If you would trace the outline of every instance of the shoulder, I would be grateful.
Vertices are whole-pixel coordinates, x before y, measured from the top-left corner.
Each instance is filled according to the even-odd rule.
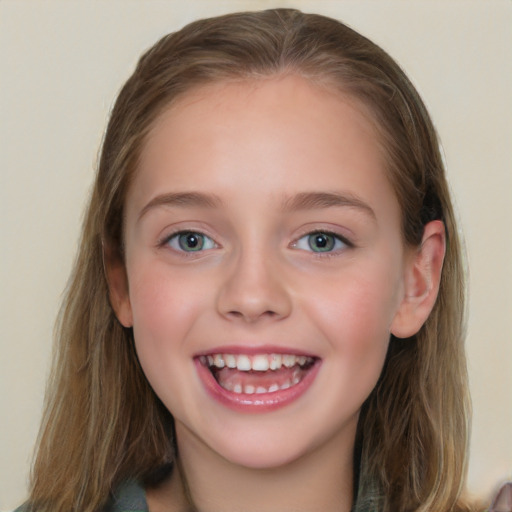
[[[112,497],[108,504],[101,512],[148,512],[148,509],[144,490],[140,484],[134,481],[128,481],[119,487],[112,495]]]

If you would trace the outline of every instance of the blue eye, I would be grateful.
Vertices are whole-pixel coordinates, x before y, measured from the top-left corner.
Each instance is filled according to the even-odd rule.
[[[173,235],[165,242],[172,248],[178,251],[185,252],[198,252],[216,247],[215,243],[212,239],[205,235],[197,232],[189,231],[184,232],[180,232]]]
[[[294,246],[299,249],[319,253],[326,253],[331,252],[345,248],[350,245],[339,236],[332,233],[319,231],[302,237],[296,242]]]

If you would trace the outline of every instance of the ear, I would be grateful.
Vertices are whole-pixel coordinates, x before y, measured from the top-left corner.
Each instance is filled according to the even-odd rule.
[[[409,255],[406,262],[404,284],[404,296],[391,325],[391,333],[398,338],[407,338],[417,333],[425,322],[433,308],[438,294],[446,245],[445,240],[445,230],[443,222],[439,220],[435,220],[428,223],[425,227],[421,245]]]
[[[125,264],[118,250],[107,244],[103,245],[103,255],[105,271],[109,290],[109,297],[111,305],[119,321],[123,326],[128,328],[133,326],[133,318],[131,305],[129,295],[129,290],[128,281]]]

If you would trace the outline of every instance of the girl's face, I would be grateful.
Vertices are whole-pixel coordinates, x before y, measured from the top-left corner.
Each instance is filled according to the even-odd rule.
[[[139,361],[153,389],[175,418],[179,447],[190,446],[250,468],[276,467],[320,450],[339,456],[339,451],[352,449],[360,407],[374,387],[382,369],[390,335],[404,299],[408,254],[401,238],[400,208],[386,175],[372,124],[352,99],[316,87],[298,76],[289,76],[245,83],[207,85],[183,97],[161,116],[147,142],[127,198],[125,224],[127,292],[119,292],[118,316],[124,325],[133,326]]]

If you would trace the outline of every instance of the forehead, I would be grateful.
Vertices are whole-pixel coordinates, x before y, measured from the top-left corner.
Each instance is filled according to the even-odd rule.
[[[327,80],[312,81],[297,74],[285,74],[275,76],[215,82],[210,84],[200,85],[177,97],[157,118],[146,141],[145,154],[165,126],[176,125],[181,133],[194,122],[194,132],[198,136],[203,132],[204,123],[199,121],[208,113],[215,111],[218,116],[216,130],[226,126],[230,115],[235,115],[238,125],[255,125],[264,120],[275,122],[280,120],[295,121],[295,127],[305,127],[312,120],[327,123],[332,116],[344,111],[342,118],[350,117],[349,121],[372,137],[378,146],[380,146],[379,128],[370,107],[365,104],[353,95],[346,92]],[[284,136],[291,131],[292,125],[288,125]],[[254,104],[258,104],[258,109],[251,108]],[[270,118],[268,109],[273,110]]]
[[[358,194],[377,196],[387,193],[395,200],[386,176],[381,148],[371,115],[364,106],[352,97],[330,88],[317,86],[299,76],[289,75],[265,79],[211,84],[199,87],[177,99],[156,121],[144,145],[137,173],[129,195],[149,198],[163,188],[212,192],[227,196],[237,195],[241,189],[250,194],[264,193],[266,199],[278,195],[291,195],[319,187],[323,190],[335,191],[348,187]]]

